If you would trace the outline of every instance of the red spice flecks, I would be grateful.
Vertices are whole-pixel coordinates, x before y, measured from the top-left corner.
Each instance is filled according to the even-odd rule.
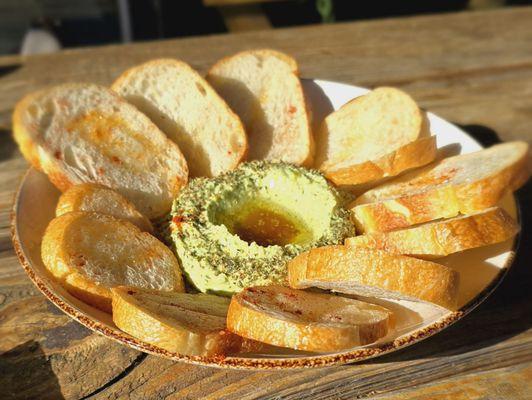
[[[113,162],[117,163],[121,163],[121,160],[116,156],[112,156],[111,158]]]
[[[293,312],[298,315],[302,315],[302,311],[298,309],[294,310]]]
[[[291,105],[288,108],[288,113],[293,114],[297,111],[297,108],[295,106]]]
[[[172,224],[171,229],[174,230],[180,230],[183,222],[186,222],[186,218],[183,216],[177,215],[172,218]]]
[[[232,151],[230,150],[228,150],[227,153],[228,155],[232,155]]]
[[[105,173],[105,169],[100,167],[100,168],[97,169],[98,176],[99,175],[103,175]]]
[[[56,152],[55,150],[54,156],[56,159],[61,160],[62,156],[62,155],[61,151],[57,150]]]

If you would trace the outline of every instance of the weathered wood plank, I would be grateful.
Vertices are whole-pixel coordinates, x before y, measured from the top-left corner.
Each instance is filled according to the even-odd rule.
[[[77,399],[90,394],[108,382],[130,365],[142,353],[113,342],[87,329],[64,314],[42,296],[36,296],[19,301],[0,311],[0,385],[3,389],[3,398],[16,399],[38,398],[43,399],[55,399],[60,398]]]
[[[456,379],[449,379],[436,382],[433,384],[403,390],[392,395],[388,395],[372,397],[373,400],[418,400],[422,399],[443,400],[463,400],[486,399],[506,399],[525,400],[531,398],[530,382],[532,382],[532,362],[528,364],[508,367],[485,372],[475,373]]]

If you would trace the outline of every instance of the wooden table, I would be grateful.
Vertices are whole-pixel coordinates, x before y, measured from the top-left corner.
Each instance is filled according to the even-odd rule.
[[[525,226],[519,253],[509,275],[493,295],[474,312],[445,331],[412,347],[368,362],[324,369],[268,372],[234,371],[188,365],[146,355],[113,342],[88,330],[61,313],[36,290],[19,265],[11,245],[9,224],[11,203],[20,177],[27,167],[10,136],[10,115],[16,101],[25,93],[47,85],[70,81],[88,81],[108,84],[127,67],[155,57],[180,57],[202,71],[220,57],[245,48],[270,46],[293,54],[299,61],[303,76],[341,81],[363,86],[394,85],[407,90],[425,107],[462,126],[487,145],[500,140],[532,140],[532,8],[516,8],[493,11],[383,20],[158,42],[67,51],[55,55],[0,58],[0,393],[2,398],[84,398],[187,399],[208,398],[249,399],[258,397],[291,399],[300,398],[334,399],[366,397],[412,399],[523,399],[532,397],[532,303],[530,299],[532,230],[530,205],[532,198],[531,184],[519,192]]]

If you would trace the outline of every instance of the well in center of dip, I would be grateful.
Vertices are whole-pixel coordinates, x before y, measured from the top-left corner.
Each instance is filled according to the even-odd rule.
[[[319,172],[287,164],[274,162],[255,161],[241,165],[238,169],[214,178],[199,178],[192,181],[174,202],[170,223],[171,239],[186,276],[193,285],[203,292],[230,294],[249,286],[286,282],[286,261],[313,247],[342,243],[345,238],[354,235],[354,228],[345,207],[352,197],[333,188]]]
[[[253,200],[232,215],[227,215],[224,223],[230,232],[237,235],[243,240],[249,243],[254,242],[262,246],[297,244],[302,245],[312,240],[312,234],[311,230],[302,219],[279,206],[265,201],[257,200]]]

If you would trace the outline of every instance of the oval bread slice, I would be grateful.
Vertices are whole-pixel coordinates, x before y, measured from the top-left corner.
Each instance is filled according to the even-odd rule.
[[[390,182],[368,191],[358,198],[351,207],[355,224],[360,232],[388,231],[441,218],[449,218],[460,214],[471,214],[496,205],[503,195],[520,187],[529,178],[528,159],[528,144],[524,142],[510,142],[472,153],[446,158],[418,171],[414,171]]]
[[[451,310],[456,308],[459,280],[459,273],[448,267],[432,262],[411,257],[391,254],[381,250],[343,246],[326,246],[313,249],[296,257],[288,263],[288,277],[290,286],[299,289],[314,287],[345,293],[373,297],[414,300],[430,302]]]
[[[169,140],[147,117],[108,88],[91,84],[67,84],[29,94],[17,104],[13,116],[13,127],[14,137],[27,160],[36,168],[46,173],[53,184],[63,191],[75,184],[89,182],[98,183],[116,190],[134,204],[138,210],[149,218],[159,217],[170,210],[172,200],[187,181],[188,171],[186,162],[177,145]]]
[[[384,307],[348,298],[326,294],[311,293],[280,286],[259,286],[245,289],[232,297],[227,317],[227,325],[229,330],[245,337],[273,345],[301,350],[318,352],[337,351],[371,343],[386,335],[391,327],[392,312]]]
[[[112,289],[112,298],[113,320],[117,327],[135,337],[169,351],[186,355],[203,356],[224,355],[253,350],[257,350],[261,345],[240,337],[226,330],[226,317],[230,299],[208,294],[195,294],[162,292],[154,290],[145,290],[129,287],[118,287]]]
[[[153,227],[150,221],[137,210],[131,202],[115,191],[102,185],[91,183],[85,183],[72,186],[60,196],[56,209],[56,217],[72,211],[80,211],[95,212],[109,215],[118,218],[127,220],[142,230],[153,234]]]
[[[388,232],[375,232],[346,239],[345,244],[351,246],[370,248],[384,250],[390,253],[435,258],[470,249],[489,245],[505,241],[516,235],[520,229],[518,225],[502,208],[495,207],[470,215],[457,217],[436,222],[428,223],[405,229]]]
[[[322,124],[318,137],[317,156],[317,165],[335,184],[350,185],[360,184],[391,176],[395,176],[408,169],[425,165],[433,161],[436,156],[436,138],[430,136],[428,119],[409,95],[396,88],[380,87],[363,96],[357,97],[326,117]]]
[[[72,295],[93,306],[107,312],[111,312],[111,294],[110,289],[116,286],[125,285],[167,291],[184,291],[184,285],[180,267],[173,253],[162,243],[148,233],[143,232],[130,222],[102,214],[78,211],[64,214],[52,220],[45,231],[41,247],[42,260],[48,270]]]
[[[150,61],[125,71],[112,85],[112,89],[118,93],[145,114],[173,141],[178,144],[186,159],[192,177],[205,176],[211,177],[235,168],[245,156],[247,149],[247,137],[240,119],[201,76],[186,63],[171,59],[160,59]]]
[[[260,159],[283,161],[294,164],[309,166],[312,162],[314,147],[307,110],[296,61],[288,55],[273,50],[262,49],[241,52],[218,61],[208,72],[207,80],[238,115],[244,124],[249,139],[249,160]]]

